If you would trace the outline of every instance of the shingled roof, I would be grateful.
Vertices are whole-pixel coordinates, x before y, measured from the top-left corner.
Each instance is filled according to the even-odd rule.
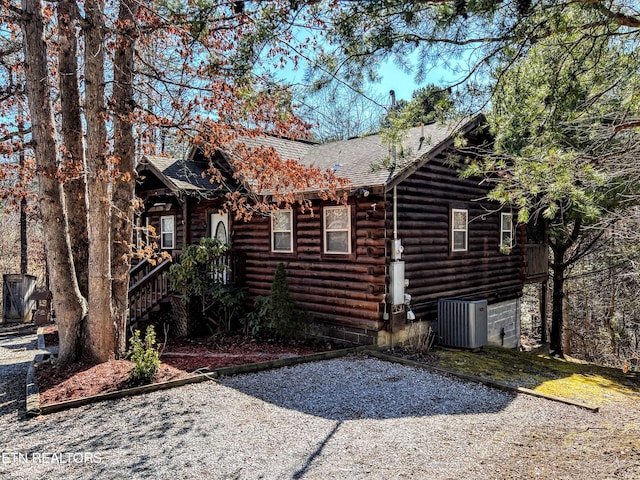
[[[474,120],[465,122],[453,121],[446,123],[435,123],[410,129],[400,147],[396,147],[395,161],[388,145],[383,144],[381,135],[374,135],[318,145],[309,151],[302,159],[302,163],[325,169],[334,169],[336,175],[348,179],[353,187],[388,187],[410,169],[427,161],[443,147],[453,142],[453,137],[457,131],[468,131]]]
[[[394,163],[389,146],[384,144],[379,134],[322,144],[316,144],[283,138],[267,136],[242,140],[249,147],[265,146],[273,148],[283,159],[294,160],[305,165],[318,167],[322,170],[334,170],[337,176],[347,179],[353,188],[370,187],[378,187],[389,188],[435,156],[444,148],[452,144],[455,136],[459,133],[468,133],[481,124],[484,118],[481,114],[474,117],[455,121],[435,123],[410,129],[402,143],[402,147],[396,149],[396,159]],[[187,191],[192,190],[215,190],[219,185],[209,183],[207,178],[201,178],[202,168],[195,162],[178,161],[161,157],[146,157],[149,163],[153,165],[179,189]]]
[[[218,189],[219,185],[217,182],[210,183],[210,176],[206,174],[204,166],[195,162],[189,162],[183,159],[177,159],[169,157],[157,156],[144,156],[138,167],[138,171],[148,168],[154,172],[171,190],[189,193],[208,191],[212,192]]]

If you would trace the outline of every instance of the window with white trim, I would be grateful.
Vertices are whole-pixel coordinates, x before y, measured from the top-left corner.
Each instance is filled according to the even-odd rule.
[[[513,245],[514,234],[513,233],[513,217],[512,213],[501,213],[500,240],[500,246],[501,250],[510,249]]]
[[[135,241],[136,249],[139,250],[143,248],[144,236],[143,234],[142,219],[140,215],[135,215]]]
[[[329,254],[351,254],[351,218],[349,206],[331,206],[323,208],[323,224],[324,246],[324,253]]]
[[[219,240],[223,244],[228,245],[230,244],[229,231],[228,227],[229,225],[228,218],[228,214],[224,213],[210,213],[210,237]]]
[[[160,217],[160,229],[161,245],[161,249],[171,249],[175,248],[175,216],[164,216]]]
[[[280,209],[272,212],[271,218],[272,220],[271,227],[271,247],[273,252],[289,253],[293,253],[293,211],[290,209]]]
[[[451,210],[451,224],[452,228],[451,233],[451,251],[467,251],[468,247],[468,210],[464,209],[454,209]]]

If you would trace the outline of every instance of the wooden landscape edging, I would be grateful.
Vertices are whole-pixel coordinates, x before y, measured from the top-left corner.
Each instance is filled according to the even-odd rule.
[[[27,372],[26,381],[26,412],[28,417],[34,414],[32,412],[40,408],[39,395],[35,372],[35,364],[42,362],[44,355],[40,354],[36,354]],[[39,333],[38,338],[38,347],[40,344],[40,339],[41,335]]]
[[[297,365],[304,363],[338,358],[351,354],[363,352],[372,357],[391,362],[432,371],[436,373],[453,376],[464,380],[482,384],[505,391],[525,394],[581,408],[594,412],[598,412],[600,407],[594,407],[575,401],[553,396],[522,387],[514,387],[503,383],[472,375],[464,374],[439,367],[383,353],[377,345],[364,345],[360,346],[327,351],[314,354],[212,369],[204,368],[196,370],[200,373],[190,377],[135,387],[41,406],[35,372],[35,365],[44,360],[44,355],[40,354],[36,355],[27,373],[26,386],[26,413],[28,417],[43,415],[107,400],[111,400],[217,379],[223,377]],[[38,349],[44,349],[43,332],[43,328],[38,328]]]
[[[30,409],[27,404],[27,416],[35,416],[48,414],[63,410],[84,406],[89,404],[106,400],[112,400],[151,392],[185,385],[195,383],[199,383],[211,379],[209,373],[205,373],[195,376],[135,387],[97,395],[59,402],[41,406],[38,398],[37,406],[33,402]]]
[[[221,377],[247,373],[252,373],[264,370],[278,368],[316,361],[332,359],[342,357],[351,354],[370,350],[377,347],[373,345],[363,345],[363,346],[343,348],[344,349],[332,350],[308,355],[279,359],[268,361],[227,367],[223,367],[211,370],[212,374],[217,378]]]
[[[26,413],[28,417],[48,414],[68,409],[75,408],[106,400],[112,400],[172,388],[238,374],[249,373],[278,368],[316,361],[336,358],[378,347],[371,345],[351,347],[308,355],[247,364],[213,369],[201,368],[196,371],[203,372],[191,377],[173,380],[136,387],[45,405],[40,405],[38,388],[35,375],[35,365],[43,360],[43,355],[37,355],[31,365],[27,377],[27,400]]]
[[[460,373],[439,367],[391,355],[373,349],[369,349],[366,354],[381,360],[398,363],[404,365],[429,370],[438,373],[453,376],[464,380],[483,384],[487,386],[509,392],[517,393],[521,393],[577,407],[591,411],[595,413],[599,412],[599,407],[594,407],[575,401],[538,392],[522,387],[516,387],[492,380],[477,376]]]

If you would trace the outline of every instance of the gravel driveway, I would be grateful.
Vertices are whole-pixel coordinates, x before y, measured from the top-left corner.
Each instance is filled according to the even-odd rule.
[[[34,333],[5,336],[0,329],[0,478],[5,479],[290,479],[380,479],[403,478],[428,479],[599,479],[640,478],[640,410],[637,404],[605,406],[599,414],[525,395],[515,395],[363,356],[324,361],[204,383],[84,407],[30,420],[24,420],[24,380],[29,360],[33,357]]]

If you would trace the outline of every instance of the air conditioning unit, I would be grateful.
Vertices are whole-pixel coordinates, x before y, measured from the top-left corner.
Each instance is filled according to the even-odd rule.
[[[487,300],[476,300],[438,299],[438,336],[440,345],[462,348],[478,348],[487,344]]]

